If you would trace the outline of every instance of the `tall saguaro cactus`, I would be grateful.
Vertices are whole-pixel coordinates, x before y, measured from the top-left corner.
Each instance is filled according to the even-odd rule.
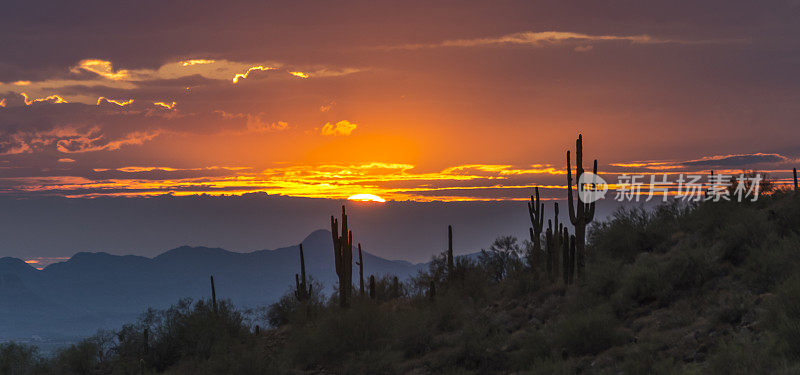
[[[558,202],[554,202],[554,214],[553,239],[553,246],[550,258],[549,260],[552,264],[552,268],[553,272],[552,275],[551,282],[555,282],[557,280],[559,273],[559,264],[558,260],[559,258],[558,254],[561,249],[561,243],[563,224],[559,224],[559,207]]]
[[[339,296],[340,306],[345,308],[349,306],[352,286],[352,247],[353,243],[352,238],[352,232],[348,230],[348,224],[345,206],[342,206],[341,235],[339,229],[339,221],[333,216],[331,216],[331,224],[333,241],[333,245],[335,256],[335,267],[339,282]]]
[[[359,266],[359,295],[360,297],[364,297],[365,293],[364,278],[363,273],[363,261],[361,244],[359,242],[358,245],[358,262],[355,263]]]
[[[304,302],[310,299],[312,292],[312,286],[307,283],[305,266],[304,259],[304,254],[302,244],[300,244],[299,247],[300,262],[301,268],[301,275],[295,274],[296,287],[295,294],[297,301]]]
[[[545,257],[546,261],[545,263],[546,269],[546,273],[548,280],[553,280],[553,268],[552,270],[553,262],[551,261],[552,257],[552,253],[554,252],[554,241],[553,239],[554,235],[552,225],[552,220],[548,219],[548,227],[545,234]]]
[[[576,188],[578,195],[578,203],[574,202],[572,190],[573,183],[571,165],[570,151],[567,149],[567,176],[569,215],[571,222],[575,228],[576,246],[576,270],[578,281],[584,281],[586,225],[593,220],[595,212],[595,202],[585,203],[580,193],[586,189],[580,182],[584,173],[583,160],[582,135],[580,135],[576,141]],[[594,162],[593,173],[597,174],[597,161],[595,158]]]
[[[448,225],[448,239],[447,262],[447,267],[448,277],[452,277],[454,270],[453,248],[452,231],[452,225]]]
[[[561,245],[562,255],[562,273],[564,285],[569,285],[570,274],[569,251],[569,233],[567,228],[563,228],[562,235]]]
[[[794,186],[794,191],[797,192],[798,190],[798,180],[797,169],[795,168],[793,168]]]
[[[212,299],[212,304],[213,310],[216,314],[217,310],[217,305],[216,298],[215,285],[213,275],[211,275],[210,278],[211,289]]]
[[[544,204],[540,203],[539,188],[535,186],[535,201],[533,196],[531,196],[531,200],[528,204],[529,215],[532,227],[529,228],[531,240],[533,244],[533,256],[529,261],[531,262],[530,266],[536,273],[540,265],[540,257],[542,250],[540,238],[543,230],[544,208]]]

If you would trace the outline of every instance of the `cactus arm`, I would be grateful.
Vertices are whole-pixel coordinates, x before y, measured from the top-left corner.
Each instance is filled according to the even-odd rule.
[[[593,221],[595,214],[595,202],[590,202],[588,212],[585,219],[585,223],[589,223]],[[593,171],[594,175],[597,175],[597,159],[595,159],[594,162]]]

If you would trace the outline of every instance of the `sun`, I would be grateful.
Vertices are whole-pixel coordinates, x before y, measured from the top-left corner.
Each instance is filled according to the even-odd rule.
[[[382,198],[376,195],[370,194],[356,194],[349,197],[348,196],[348,200],[358,201],[369,202],[384,202],[386,201]]]

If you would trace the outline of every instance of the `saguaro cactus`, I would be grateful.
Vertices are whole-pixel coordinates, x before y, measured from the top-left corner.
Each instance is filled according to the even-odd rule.
[[[435,283],[432,279],[430,282],[428,294],[430,301],[435,301],[436,291]]]
[[[448,277],[452,277],[454,270],[453,248],[452,233],[452,226],[448,224],[448,239],[447,262],[447,267]]]
[[[559,222],[559,206],[556,201],[554,204],[554,221],[552,241],[553,241],[553,245],[550,258],[549,260],[552,264],[552,277],[551,281],[554,282],[557,280],[559,273],[559,268],[558,255],[561,248],[562,228],[564,227]]]
[[[304,259],[304,254],[302,244],[300,244],[299,247],[300,262],[301,268],[301,275],[295,274],[296,287],[295,294],[297,301],[304,302],[310,299],[312,292],[312,285],[307,284],[306,273]]]
[[[576,246],[576,269],[577,277],[580,281],[584,281],[585,253],[585,246],[586,226],[593,220],[595,212],[595,202],[585,203],[580,193],[586,189],[580,182],[584,172],[582,164],[583,159],[582,138],[581,134],[576,141],[576,188],[578,195],[578,201],[575,205],[572,190],[573,181],[572,177],[570,151],[567,149],[567,176],[569,215],[571,222],[575,228]],[[595,158],[594,162],[593,173],[597,174],[597,161]]]
[[[217,310],[217,306],[215,288],[214,279],[212,274],[210,277],[211,290],[212,298],[212,304],[213,310],[216,314]]]
[[[364,278],[363,273],[363,261],[361,244],[359,242],[358,247],[358,262],[355,263],[359,266],[359,295],[363,298],[365,294]]]
[[[545,243],[546,269],[546,273],[548,280],[552,280],[553,276],[553,271],[552,267],[553,263],[551,260],[554,249],[554,244],[553,237],[554,237],[552,225],[552,220],[548,219],[548,227],[545,234]]]
[[[345,210],[345,206],[342,206],[341,237],[339,234],[339,221],[331,215],[331,223],[336,272],[339,280],[339,299],[341,307],[349,307],[352,285],[352,232],[348,230],[347,216]]]
[[[373,300],[377,299],[376,298],[376,288],[375,279],[374,275],[370,275],[369,280],[369,298]]]
[[[567,228],[563,228],[561,237],[562,263],[562,271],[563,281],[565,285],[569,285],[570,274],[569,251],[569,233]]]
[[[530,260],[531,264],[530,265],[533,270],[537,272],[540,265],[540,257],[542,250],[540,237],[542,233],[544,213],[543,203],[540,203],[539,188],[535,186],[535,201],[533,196],[531,196],[531,200],[528,204],[529,215],[532,227],[529,228],[531,240],[533,244],[533,253]]]
[[[798,182],[797,169],[795,168],[793,168],[794,186],[794,191],[797,192],[798,190]]]

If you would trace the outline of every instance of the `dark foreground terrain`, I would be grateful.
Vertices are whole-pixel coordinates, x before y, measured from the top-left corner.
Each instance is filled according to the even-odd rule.
[[[226,301],[185,300],[168,309],[148,312],[137,321],[115,331],[101,332],[48,358],[42,358],[33,347],[11,343],[0,345],[0,373],[5,374],[282,374],[394,374],[461,374],[465,373],[596,374],[800,374],[800,195],[780,190],[753,203],[712,202],[686,206],[668,204],[653,211],[622,210],[607,221],[593,224],[589,232],[585,278],[571,285],[549,280],[544,269],[530,269],[531,245],[501,237],[477,259],[459,258],[450,273],[442,256],[408,282],[395,285],[392,277],[379,277],[375,283],[374,298],[359,296],[358,271],[354,269],[354,299],[349,309],[340,308],[336,297],[326,298],[313,291],[309,299],[299,303],[292,289],[278,303],[259,310],[240,310]]]

